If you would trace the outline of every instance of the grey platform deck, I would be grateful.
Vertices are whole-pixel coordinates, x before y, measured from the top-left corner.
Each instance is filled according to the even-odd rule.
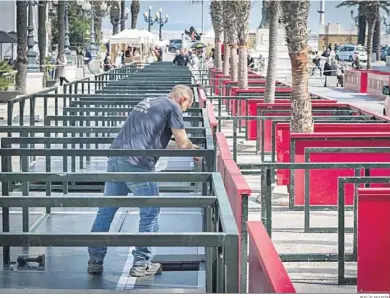
[[[154,277],[133,278],[128,276],[132,263],[132,251],[134,247],[123,247],[109,248],[104,264],[104,272],[102,276],[89,276],[86,271],[88,259],[87,249],[83,247],[51,247],[47,248],[31,247],[29,248],[11,248],[11,261],[15,261],[19,255],[36,255],[44,253],[46,257],[46,265],[42,268],[33,265],[25,268],[17,268],[15,264],[10,267],[3,267],[0,260],[0,293],[7,289],[14,291],[18,289],[37,289],[40,293],[51,289],[70,290],[81,290],[89,289],[100,290],[157,292],[169,290],[170,293],[205,293],[204,248],[192,247],[160,247],[154,248],[154,259],[161,262],[163,266],[170,265],[162,274]],[[36,233],[78,233],[89,232],[96,214],[97,208],[52,208],[52,212],[36,229]],[[200,208],[162,208],[159,223],[161,232],[197,232],[202,231],[202,212]],[[120,208],[113,221],[110,231],[117,232],[134,232],[138,231],[139,215],[138,208]],[[162,157],[157,166],[157,171],[192,171],[194,167],[193,158],[173,157],[168,158]],[[79,158],[76,158],[76,172],[101,172],[106,171],[107,157],[92,157],[90,162],[84,162],[84,167],[79,169]],[[22,221],[21,208],[11,208],[11,232],[16,231],[20,232],[22,228]],[[45,172],[45,157],[38,157],[29,168],[30,172]],[[36,220],[44,214],[44,208],[30,208],[30,227],[34,224]],[[62,172],[63,157],[51,157],[52,172]],[[175,271],[175,265],[186,264],[199,262],[199,270]],[[191,188],[190,183],[161,183],[160,187],[178,188],[187,189]],[[100,196],[101,192],[86,193],[71,192],[65,196]],[[30,191],[30,195],[45,195],[45,185],[42,183],[42,191]],[[184,197],[191,193],[174,193],[162,192],[161,195],[176,195]],[[21,195],[20,191],[15,190],[11,195]],[[18,160],[14,165],[14,171],[18,171]],[[71,158],[69,156],[68,161],[69,171]],[[36,148],[42,147],[36,144]],[[98,146],[102,148],[108,146]]]

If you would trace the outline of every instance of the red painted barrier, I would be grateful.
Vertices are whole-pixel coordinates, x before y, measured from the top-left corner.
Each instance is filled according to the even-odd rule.
[[[198,88],[199,102],[199,104],[200,108],[204,108],[206,105],[207,101],[207,97],[203,88]]]
[[[314,123],[314,134],[290,134],[290,127],[288,123],[280,123],[276,125],[276,152],[277,162],[290,162],[290,140],[294,135],[294,139],[297,139],[295,163],[304,159],[304,150],[305,142],[309,142],[313,148],[322,146],[329,147],[370,147],[375,146],[375,142],[379,142],[378,145],[385,141],[375,140],[368,140],[367,146],[363,145],[367,142],[365,140],[354,142],[356,141],[351,142],[350,137],[365,136],[359,133],[368,133],[373,134],[374,139],[379,137],[383,134],[374,134],[377,132],[390,132],[390,124],[384,123]],[[277,185],[285,185],[289,184],[290,172],[289,170],[281,169],[277,169]],[[321,140],[327,135],[335,137],[338,136],[348,139],[346,140]],[[320,145],[316,145],[317,140],[300,140],[299,147],[298,146],[299,138],[309,137],[322,138],[318,141]]]
[[[220,92],[220,81],[231,77],[229,76],[224,76],[223,73],[219,73],[215,75],[215,87],[214,91],[215,95],[219,96],[221,95]]]
[[[263,87],[251,87],[246,89],[242,89],[237,87],[233,87],[231,88],[232,96],[240,96],[240,93],[246,93],[244,94],[251,93],[264,94],[265,92],[265,88]],[[288,87],[278,87],[275,92],[279,95],[282,94],[286,94],[286,98],[289,97],[290,93],[292,92],[292,88]],[[229,109],[229,111],[231,111],[232,116],[236,116],[237,114],[236,107],[239,112],[240,108],[237,103],[237,108],[235,102],[237,100],[231,100],[231,105]],[[242,102],[239,99],[238,103]]]
[[[223,133],[221,132],[217,132],[216,135],[216,148],[217,162],[216,160],[217,171],[220,172],[222,177],[223,181],[225,181],[225,168],[224,161],[229,160],[233,160],[233,158],[227,141]]]
[[[389,84],[390,76],[390,72],[374,72],[372,73],[368,73],[368,83],[367,94],[371,96],[376,97],[380,99],[385,99],[386,96],[382,94],[382,90],[384,86]]]
[[[224,160],[225,169],[224,173],[225,175],[224,180],[224,184],[228,197],[233,214],[238,228],[239,234],[239,267],[241,270],[241,261],[242,255],[241,242],[242,228],[247,228],[242,226],[243,224],[242,213],[243,215],[242,205],[243,195],[250,195],[251,191],[242,174],[236,163],[232,160]],[[239,272],[240,277],[241,272]]]
[[[249,269],[248,292],[251,293],[276,293],[278,294],[297,293],[280,258],[269,236],[261,222],[248,222],[247,226],[249,237]]]
[[[376,293],[390,293],[390,260],[389,253],[390,249],[389,224],[388,219],[390,212],[390,188],[376,188],[367,189],[358,189],[358,223],[357,227],[358,243],[357,268],[357,292]]]
[[[355,169],[326,169],[322,170],[309,170],[310,182],[310,194],[309,199],[310,205],[331,205],[336,206],[338,203],[338,177],[355,177]],[[310,162],[342,163],[355,162],[390,162],[390,153],[351,153],[334,152],[330,153],[310,153]],[[304,170],[295,170],[295,205],[304,205]],[[351,184],[345,184],[345,204],[349,206],[353,205],[355,185]],[[374,177],[383,176],[390,176],[390,169],[370,169],[370,176]],[[370,187],[390,187],[390,184],[371,184]],[[376,147],[373,141],[370,146],[369,141],[363,141],[367,146],[355,146],[357,147]],[[364,176],[364,170],[360,170],[360,176]],[[388,147],[390,142],[387,142]]]
[[[248,103],[248,116],[255,116],[260,115],[261,111],[265,110],[269,111],[276,110],[291,110],[291,100],[277,100],[273,103],[264,103],[264,101],[261,103],[256,103],[254,102]],[[334,100],[312,100],[312,110],[326,110],[338,108],[343,108],[347,109],[349,108],[348,104],[341,104]],[[256,120],[249,120],[247,127],[248,136],[248,140],[257,140],[255,139],[261,136],[258,133],[258,125]],[[265,125],[266,129],[265,133],[270,139],[271,135],[272,120],[264,120],[268,123]],[[285,117],[291,115],[291,113],[286,113]]]
[[[375,133],[371,132],[363,133],[354,133],[349,132],[345,133],[325,133],[303,134],[291,134],[291,139],[296,139],[296,147],[295,162],[304,162],[304,148],[311,148],[315,147],[326,148],[357,147],[390,147],[390,132]],[[338,203],[337,198],[337,178],[343,176],[354,176],[354,170],[348,169],[323,169],[319,170],[310,170],[310,188],[311,190],[309,199],[311,205],[322,205],[337,206]],[[323,154],[322,158],[317,154],[313,154],[313,160],[310,161],[337,163],[354,162],[377,162],[390,161],[390,154],[383,154],[374,153],[368,154],[359,153],[351,154]],[[303,189],[304,185],[304,170],[295,170],[295,205],[300,206],[304,206],[304,193]],[[353,205],[353,186],[347,186],[345,194],[345,201],[346,205]],[[383,174],[386,176],[390,175],[390,170],[372,170],[370,175],[375,176]],[[316,135],[319,140],[311,139]]]
[[[207,110],[208,118],[214,135],[216,132],[216,130],[218,126],[218,122],[215,116],[214,111],[214,107],[212,103],[208,103],[207,106]]]
[[[348,89],[359,93],[367,93],[368,85],[368,74],[371,73],[380,73],[380,71],[376,70],[362,70],[350,69],[345,71],[344,89]]]
[[[215,68],[208,69],[210,70],[210,84],[215,90],[216,86],[216,76],[217,74],[221,74],[222,72],[222,71]]]

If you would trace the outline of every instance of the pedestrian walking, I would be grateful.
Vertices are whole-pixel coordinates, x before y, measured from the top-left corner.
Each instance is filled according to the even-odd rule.
[[[60,58],[60,54],[57,58],[57,68],[59,72],[60,84],[60,86],[62,86],[64,82],[69,83],[69,81],[66,77],[66,70],[65,68],[67,64],[67,60],[65,55],[62,55],[62,59]]]
[[[110,149],[135,149],[142,150],[167,148],[173,134],[175,138],[175,145],[180,149],[198,149],[199,147],[192,144],[185,130],[183,114],[193,104],[193,94],[191,89],[184,85],[176,85],[167,96],[147,98],[140,102],[130,113],[119,133],[111,145]],[[104,196],[127,196],[130,190],[134,196],[159,196],[159,188],[157,182],[105,182]],[[107,171],[112,172],[154,172],[158,158],[150,156],[140,157],[133,156],[129,157],[109,157]],[[133,266],[130,271],[130,275],[135,277],[150,276],[161,273],[161,264],[151,262],[152,256],[152,251],[150,247],[136,247],[132,253],[134,257]],[[139,232],[158,232],[159,228],[158,218],[161,208],[151,208],[140,208],[140,215]],[[98,212],[92,227],[92,232],[108,232],[118,207],[101,207]],[[108,247],[89,247],[88,250],[90,258],[88,264],[88,274],[101,274],[103,270],[103,263]]]

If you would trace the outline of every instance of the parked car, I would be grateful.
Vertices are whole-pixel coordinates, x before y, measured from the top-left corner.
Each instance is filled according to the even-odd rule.
[[[386,61],[386,56],[390,56],[390,46],[383,46],[381,49],[381,59],[382,61]]]
[[[367,52],[366,48],[360,45],[356,45],[348,44],[347,45],[343,45],[339,47],[337,51],[335,56],[336,60],[345,61],[350,61],[350,62],[354,61],[356,55],[357,56],[358,56],[360,61],[367,61]]]
[[[180,49],[182,48],[182,40],[174,40],[170,43],[169,48],[169,52],[175,52]]]

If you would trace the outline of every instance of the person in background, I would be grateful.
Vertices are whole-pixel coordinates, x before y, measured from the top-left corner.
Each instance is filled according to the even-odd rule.
[[[316,56],[314,57],[312,61],[314,65],[314,67],[312,69],[312,76],[314,76],[316,68],[317,69],[318,69],[320,73],[321,78],[322,76],[321,63],[321,59],[319,55],[318,56],[318,52],[315,52]]]
[[[123,52],[118,52],[118,53],[115,59],[115,66],[118,68],[122,66],[122,62],[123,58],[122,55],[123,57]]]
[[[327,77],[332,75],[331,59],[328,56],[326,63],[325,61],[323,73],[325,77],[325,80],[324,87],[327,87]]]
[[[109,71],[111,68],[116,67],[112,64],[110,56],[106,56],[106,57],[103,63],[104,63],[103,68],[105,72]]]
[[[323,52],[322,57],[328,58],[329,56],[330,58],[330,51],[331,50],[327,49]]]
[[[128,46],[127,50],[125,52],[125,56],[126,58],[130,58],[132,55],[132,51],[130,46]]]
[[[357,55],[355,55],[354,60],[352,63],[352,68],[355,69],[362,69],[362,67],[360,63],[359,56]]]
[[[60,82],[60,86],[62,86],[64,82],[69,83],[69,81],[66,77],[66,70],[65,68],[67,64],[67,60],[65,55],[62,55],[62,57],[64,58],[60,59],[60,54],[57,58],[57,62],[59,74]]]
[[[180,49],[179,54],[175,56],[175,57],[173,61],[174,66],[175,65],[182,66],[187,66],[189,61],[189,57],[188,56],[184,51],[183,49]]]
[[[157,50],[159,54],[158,58],[158,62],[162,62],[163,60],[163,51],[161,46],[159,46],[158,45]]]
[[[253,57],[248,53],[247,59],[248,67],[249,69],[253,69],[255,64],[254,61]]]

